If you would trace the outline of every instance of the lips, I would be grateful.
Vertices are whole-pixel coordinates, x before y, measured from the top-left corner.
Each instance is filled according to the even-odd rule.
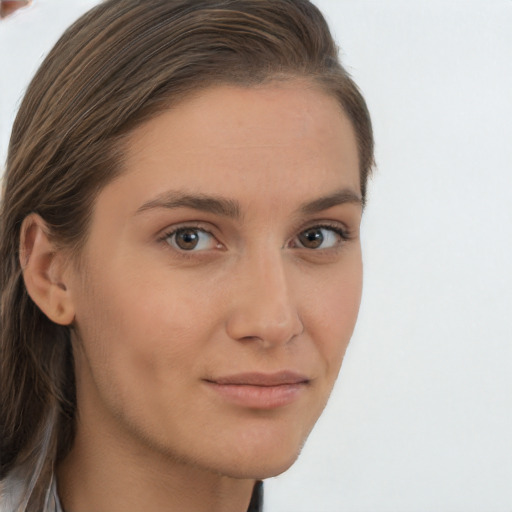
[[[234,405],[254,409],[274,409],[291,404],[297,400],[305,393],[310,381],[305,375],[291,371],[283,371],[271,374],[259,373],[243,373],[204,380],[208,387],[223,399]]]
[[[271,374],[259,373],[244,373],[212,379],[212,381],[220,385],[238,385],[261,386],[265,387],[304,383],[310,381],[307,377],[298,373],[290,371],[283,371]]]

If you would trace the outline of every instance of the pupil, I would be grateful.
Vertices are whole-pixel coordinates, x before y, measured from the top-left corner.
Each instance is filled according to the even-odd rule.
[[[301,242],[305,247],[310,248],[317,248],[323,243],[324,237],[321,230],[316,229],[314,230],[308,230],[302,233],[299,238],[300,238]]]
[[[182,230],[177,233],[176,243],[181,249],[185,249],[189,250],[194,248],[197,246],[199,239],[197,232],[193,230]]]

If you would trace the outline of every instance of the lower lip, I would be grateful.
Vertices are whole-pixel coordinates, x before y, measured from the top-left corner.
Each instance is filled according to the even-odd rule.
[[[286,384],[274,386],[263,386],[232,384],[218,384],[214,382],[207,382],[208,386],[230,402],[236,405],[248,408],[259,409],[273,409],[285,406],[290,404],[297,400],[306,387],[306,382],[302,383]]]

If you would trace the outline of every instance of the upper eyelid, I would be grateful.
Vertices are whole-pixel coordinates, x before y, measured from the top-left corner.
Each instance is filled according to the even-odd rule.
[[[176,224],[165,228],[160,231],[162,237],[167,237],[172,235],[176,233],[177,231],[185,229],[196,229],[204,232],[216,237],[214,232],[218,228],[210,223],[206,223],[201,221],[184,221]]]
[[[307,230],[317,228],[329,229],[340,232],[348,236],[352,231],[349,226],[345,223],[340,221],[330,220],[322,220],[320,219],[305,223],[297,230],[296,229],[296,234],[299,234]]]
[[[335,230],[339,230],[348,231],[349,229],[345,224],[338,221],[318,221],[307,224],[305,228],[300,230],[301,231],[314,228],[322,228]]]

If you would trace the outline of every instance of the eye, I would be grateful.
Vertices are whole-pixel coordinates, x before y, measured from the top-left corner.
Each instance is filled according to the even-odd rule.
[[[348,237],[342,229],[328,226],[314,226],[316,227],[309,228],[301,232],[297,237],[299,247],[303,247],[307,249],[325,249],[334,248],[340,245],[344,241],[348,239]]]
[[[174,248],[181,251],[197,251],[214,249],[220,245],[212,234],[200,228],[188,227],[183,227],[165,235],[165,241]]]

